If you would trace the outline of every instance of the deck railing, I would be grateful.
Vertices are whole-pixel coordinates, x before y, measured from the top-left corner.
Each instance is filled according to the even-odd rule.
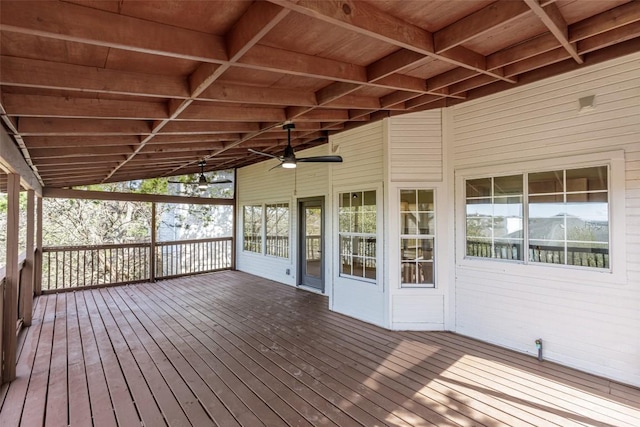
[[[542,263],[557,264],[565,264],[579,266],[584,266],[602,268],[609,268],[609,249],[597,248],[567,247],[565,262],[565,250],[556,246],[552,246],[530,245],[528,249],[529,261]],[[467,255],[476,257],[521,260],[522,244],[495,243],[493,245],[489,242],[468,240],[467,243]]]
[[[138,243],[74,246],[44,247],[42,265],[42,291],[47,292],[148,281],[154,278],[167,278],[232,268],[232,237],[203,239],[163,242],[157,242],[152,253],[150,243]],[[155,265],[154,274],[151,276],[152,265]]]
[[[231,268],[232,262],[232,237],[225,237],[223,238],[215,238],[166,242],[162,242],[156,243],[156,278],[165,278],[222,270]]]

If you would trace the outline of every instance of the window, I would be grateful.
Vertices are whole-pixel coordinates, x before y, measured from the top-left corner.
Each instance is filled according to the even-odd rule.
[[[289,206],[287,202],[283,204],[267,204],[265,212],[266,216],[266,228],[265,232],[266,246],[266,254],[284,258],[289,258]]]
[[[377,219],[376,190],[343,193],[339,194],[339,234],[341,267],[340,276],[353,276],[361,278],[376,280],[376,241]]]
[[[466,256],[473,257],[509,259],[533,263],[559,264],[605,269],[609,269],[609,166],[590,167],[536,172],[498,177],[465,180],[466,198]]]
[[[401,246],[401,283],[403,287],[434,287],[434,246],[435,224],[434,191],[421,189],[404,189],[400,191]]]
[[[243,217],[243,233],[244,239],[243,250],[252,252],[262,253],[262,205],[249,205],[244,206]]]

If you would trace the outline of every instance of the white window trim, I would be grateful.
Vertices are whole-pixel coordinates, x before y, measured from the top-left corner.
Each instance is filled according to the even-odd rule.
[[[395,189],[395,193],[398,219],[397,229],[398,259],[399,264],[398,275],[398,287],[401,289],[434,289],[438,287],[437,277],[438,273],[437,263],[438,253],[437,249],[438,241],[437,237],[438,229],[438,216],[437,212],[438,202],[437,204],[438,193],[437,189],[431,186],[426,186],[422,185],[414,186],[401,185]],[[433,273],[433,284],[405,283],[402,282],[402,259],[400,255],[401,241],[404,235],[401,230],[401,213],[400,209],[401,201],[401,190],[425,190],[433,192],[434,204],[433,214],[434,216],[434,227],[435,233],[431,235],[414,235],[418,238],[425,238],[432,237],[434,242],[432,263]]]
[[[334,280],[337,282],[357,282],[366,285],[376,286],[383,293],[384,273],[384,235],[384,202],[383,185],[372,185],[334,187],[333,192],[334,204],[335,208],[333,214],[333,235],[336,240],[336,249],[334,252]],[[346,275],[341,275],[341,269],[339,231],[339,216],[340,194],[354,192],[364,192],[367,191],[376,191],[376,280],[356,276]]]
[[[456,266],[464,268],[526,276],[546,276],[571,282],[580,281],[595,283],[627,283],[627,268],[625,222],[625,169],[624,150],[611,151],[556,158],[462,169],[455,170],[456,212]],[[609,269],[593,269],[560,265],[556,265],[474,257],[466,257],[466,219],[465,180],[495,176],[541,172],[557,169],[573,169],[603,165],[609,165],[609,231],[610,247]]]
[[[238,242],[238,246],[242,248],[242,253],[251,256],[257,256],[266,257],[278,260],[290,260],[293,254],[292,239],[292,204],[291,200],[281,201],[276,201],[246,202],[242,203],[240,211],[241,213],[240,217],[241,217],[240,237],[242,240]],[[287,204],[289,208],[289,221],[288,230],[289,244],[288,257],[281,257],[269,254],[266,253],[266,205],[275,205],[277,204]],[[260,252],[251,251],[244,248],[244,229],[245,225],[244,220],[244,209],[248,206],[260,206],[262,210],[261,219],[261,248]]]

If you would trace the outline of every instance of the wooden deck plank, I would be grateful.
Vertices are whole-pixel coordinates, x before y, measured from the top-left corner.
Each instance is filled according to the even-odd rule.
[[[233,364],[233,358],[239,363],[234,366],[243,366],[239,368],[241,373],[245,370],[260,380],[266,385],[276,394],[295,408],[295,410],[310,422],[322,425],[332,424],[321,411],[318,410],[301,398],[291,389],[286,386],[282,381],[282,377],[278,376],[276,371],[265,370],[258,364],[247,354],[241,351],[231,342],[221,337],[218,339],[214,339],[202,332],[198,332],[192,329],[188,335],[193,334],[196,339],[207,349],[214,352],[219,357],[223,357],[226,363]],[[273,394],[267,393],[265,399],[272,403],[273,398],[268,398]],[[264,388],[259,388],[258,390],[265,394]],[[225,352],[232,356],[225,358]],[[149,299],[145,297],[145,302],[149,303]],[[297,416],[293,421],[298,422]]]
[[[569,421],[564,420],[561,421],[562,424],[565,424]]]
[[[67,357],[67,313],[66,294],[58,294],[56,299],[55,322],[53,332],[53,344],[49,377],[49,384],[47,392],[45,426],[62,426],[69,425],[68,416],[68,384],[67,380],[68,376],[67,368],[68,364]]]
[[[67,330],[67,362],[69,407],[68,412],[70,426],[88,426],[92,425],[91,404],[89,397],[88,378],[85,369],[85,362],[79,324],[75,294],[67,294],[67,316],[66,320]]]
[[[451,421],[445,420],[432,410],[438,408],[438,404],[432,401],[434,394],[430,393],[429,397],[417,395],[414,389],[408,388],[403,388],[399,385],[395,384],[396,378],[392,384],[395,388],[389,388],[382,382],[368,382],[373,389],[384,392],[386,397],[391,398],[400,405],[407,401],[411,402],[410,407],[413,413],[414,420],[416,413],[423,417],[423,423],[430,423],[440,425]],[[332,348],[340,348],[340,356],[348,355],[349,351],[344,345],[350,345],[346,342],[341,344],[342,337],[338,337],[338,341],[327,341],[326,335],[315,329],[314,334],[316,338],[313,342],[320,342],[322,339],[322,345],[315,348],[315,353],[317,354]],[[369,350],[352,354],[350,360],[349,364],[354,364],[361,369],[362,365],[367,359]],[[360,383],[370,378],[366,377],[354,370],[347,364],[340,369],[341,374],[349,373],[353,377]],[[467,424],[474,422],[468,418],[461,417],[456,415],[456,411],[448,411],[447,415],[456,419],[458,423]],[[307,331],[301,326],[305,323],[299,322],[295,328],[297,335],[303,334]],[[242,310],[243,311],[251,310],[251,306],[237,307],[236,311]],[[380,361],[375,361],[370,368],[364,368],[375,370]],[[265,313],[264,318],[259,320],[264,323],[268,323],[268,313]],[[446,402],[450,400],[450,396],[444,396],[442,400]],[[262,306],[257,314],[261,316],[264,311]],[[417,403],[422,404],[422,407],[416,405]]]
[[[205,349],[213,353],[216,359],[229,364],[233,364],[233,359],[227,355],[233,353],[237,353],[238,348],[233,345],[233,343],[220,337],[220,339],[212,339],[203,332],[198,334],[198,338],[203,346],[201,350]],[[173,324],[176,333],[190,330],[189,334],[195,334],[193,324],[186,323],[186,318],[182,316],[182,319],[174,316],[181,316],[176,312],[169,314],[178,321]],[[254,392],[262,392],[262,402],[273,399],[273,392],[268,391],[258,383],[254,382],[251,388]],[[204,356],[208,363],[214,363],[213,367],[217,370],[224,370],[227,365],[218,363],[210,358],[205,353]],[[291,421],[292,412],[285,407],[281,405],[274,409],[279,409],[283,416]],[[247,377],[246,372],[236,364],[235,367],[241,372],[238,372],[238,378]],[[300,424],[300,419],[293,414],[293,424]],[[211,329],[202,322],[198,322],[201,328],[205,330]],[[200,347],[198,343],[191,339],[190,345],[193,347]],[[169,307],[161,307],[158,301],[153,301],[159,309]],[[147,295],[145,299],[148,304],[152,299]],[[182,331],[175,329],[179,326],[182,326]],[[272,421],[277,423],[277,419],[273,418]],[[275,401],[269,402],[275,405]],[[317,414],[310,417],[317,417]],[[258,402],[253,402],[255,406]],[[182,315],[186,314],[181,312]]]
[[[207,386],[203,379],[216,384],[220,379],[216,373],[227,368],[217,360],[219,356],[218,352],[212,353],[213,348],[205,348],[206,353],[197,350],[195,346],[184,340],[166,321],[166,317],[155,313],[153,308],[146,304],[143,298],[138,302],[132,291],[128,291],[126,296],[129,300],[128,304],[136,308],[136,314],[143,325],[153,331],[154,338],[161,346],[163,342],[173,343],[174,347],[165,348],[165,353],[173,362],[180,366],[182,373],[192,386],[202,403],[209,406],[212,400],[223,408],[223,404]],[[210,407],[210,413],[220,425],[231,425],[234,416],[229,412],[224,410],[224,415],[232,419],[221,419],[220,407]],[[112,292],[123,292],[115,288]],[[188,336],[190,333],[182,333]]]
[[[22,418],[20,424],[22,426],[30,426],[43,425],[44,423],[46,404],[46,399],[48,388],[50,367],[54,334],[54,329],[56,313],[56,298],[47,299],[46,309],[43,317],[41,330],[30,380],[25,400]]]
[[[120,297],[115,290],[102,289],[100,292],[105,300],[109,300],[108,305],[116,318],[115,310],[119,310],[120,314],[129,324],[131,331],[144,347],[150,358],[149,363],[153,363],[157,368],[158,373],[162,375],[175,396],[176,401],[184,412],[191,424],[204,427],[216,425],[198,402],[196,397],[187,386],[186,379],[180,376],[171,361],[170,355],[163,352],[149,332],[133,313],[125,300]],[[168,414],[169,425],[180,425],[177,420],[172,418],[173,414]],[[130,339],[131,335],[125,335]]]
[[[30,380],[43,321],[45,311],[47,304],[47,299],[39,299],[36,303],[32,320],[32,325],[28,328],[25,342],[16,366],[16,379],[7,385],[7,392],[0,413],[0,426],[18,426],[22,415],[28,387]]]
[[[106,307],[96,301],[100,298],[97,290],[85,292],[85,300],[96,335],[103,334],[103,338],[98,341],[103,343],[103,347],[100,351],[104,363],[105,359],[102,352],[104,348],[108,364],[104,364],[105,372],[108,382],[112,373],[120,376],[130,392],[141,420],[146,425],[158,427],[167,425],[156,403],[147,383],[128,346],[122,337],[118,328],[108,312],[105,312]],[[132,415],[126,418],[118,416],[118,425],[124,422],[133,424],[135,419]],[[113,392],[112,397],[115,401],[116,397]]]
[[[375,412],[366,401],[354,396],[354,390],[344,387],[328,387],[316,380],[318,376],[322,376],[326,371],[334,373],[337,369],[327,364],[322,370],[320,366],[325,364],[320,360],[313,360],[313,354],[305,354],[303,358],[301,353],[297,353],[295,348],[275,339],[273,335],[269,336],[260,327],[266,323],[254,323],[251,329],[246,326],[253,322],[249,319],[242,321],[232,316],[240,311],[244,313],[251,312],[245,308],[241,310],[229,310],[223,306],[217,305],[210,301],[204,300],[204,311],[208,305],[215,309],[208,311],[210,317],[212,312],[220,316],[224,311],[229,318],[215,318],[216,322],[222,323],[229,328],[237,327],[254,338],[258,343],[258,349],[267,348],[275,352],[283,359],[289,362],[288,371],[293,370],[301,380],[307,380],[305,383],[321,393],[326,399],[336,404],[358,421],[364,425],[373,425],[384,421],[384,418],[391,418],[387,412],[385,417],[375,418],[371,412]],[[341,362],[334,361],[339,370],[345,368]],[[191,299],[189,304],[198,304],[199,302]],[[395,423],[401,425],[402,421],[398,419]],[[389,423],[394,419],[385,421]],[[366,410],[359,406],[365,406]],[[425,419],[421,420],[426,423]]]
[[[353,418],[353,420],[346,418],[339,420],[335,420],[341,425],[358,424],[353,424],[354,420],[364,425],[373,425],[376,421],[373,417],[356,406],[343,404],[343,400],[332,390],[314,380],[313,376],[306,373],[297,367],[293,360],[296,356],[292,354],[285,355],[281,354],[276,348],[267,343],[260,342],[259,337],[253,330],[245,328],[241,328],[243,322],[235,322],[235,319],[229,321],[220,316],[219,310],[211,310],[205,313],[206,305],[197,315],[202,319],[204,324],[213,322],[224,327],[228,333],[237,336],[256,350],[261,352],[281,369],[291,375],[299,381],[316,391],[321,397],[337,406],[341,409],[340,413],[344,412]],[[192,298],[184,301],[193,308],[201,304]]]
[[[131,369],[135,369],[143,375],[146,387],[139,386],[140,392],[136,392],[132,385],[133,394],[139,406],[145,405],[145,409],[139,409],[144,422],[148,425],[162,425],[163,421],[170,425],[188,425],[189,421],[181,406],[177,401],[159,370],[134,332],[119,308],[114,304],[112,299],[106,294],[107,298],[102,290],[97,290],[92,292],[94,299],[110,337],[121,365],[129,365]],[[157,410],[152,407],[157,404]]]
[[[155,283],[43,296],[36,300],[33,325],[23,334],[15,381],[2,389],[4,400],[0,405],[0,425],[10,427],[25,425],[62,425],[67,404],[70,426],[140,426],[146,409],[156,425],[227,426],[442,426],[511,426],[542,425],[635,426],[640,418],[640,389],[518,353],[451,333],[393,332],[327,310],[327,298],[239,272],[228,271]],[[170,413],[183,414],[172,421]]]
[[[111,350],[108,338],[99,325],[92,323],[85,299],[86,292],[76,292],[74,294],[79,325],[89,393],[93,423],[96,427],[101,426],[110,427],[118,425],[116,416],[125,424],[130,420],[128,425],[133,426],[139,419],[131,398],[128,389],[117,364],[109,354]],[[97,331],[93,329],[94,325]]]

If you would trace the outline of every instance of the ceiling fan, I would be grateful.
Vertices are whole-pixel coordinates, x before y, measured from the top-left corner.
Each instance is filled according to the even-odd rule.
[[[291,144],[291,129],[295,128],[294,123],[285,123],[282,128],[287,130],[287,145],[282,156],[278,156],[263,152],[251,149],[248,150],[255,154],[277,159],[281,163],[275,167],[292,168],[296,168],[298,162],[332,163],[339,163],[343,161],[342,157],[334,155],[326,156],[317,156],[301,158],[297,158]]]
[[[231,183],[232,181],[228,179],[224,179],[216,180],[209,181],[204,174],[204,166],[206,165],[206,161],[203,160],[199,162],[200,170],[200,176],[196,182],[190,182],[172,181],[170,180],[167,182],[172,183],[190,185],[197,185],[199,189],[206,189],[208,185],[216,184],[220,184]]]

